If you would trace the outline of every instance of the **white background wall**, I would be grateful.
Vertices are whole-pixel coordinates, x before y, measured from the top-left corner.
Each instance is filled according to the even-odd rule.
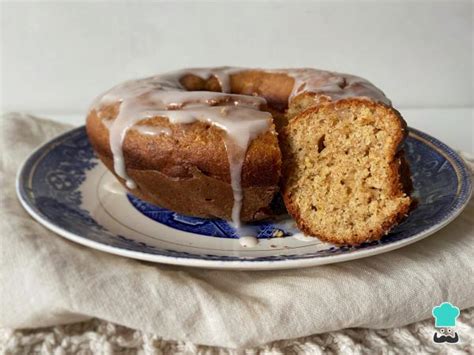
[[[416,125],[436,126],[439,133],[449,129],[451,141],[459,134],[472,148],[473,120],[473,1],[375,1],[256,2],[127,2],[1,2],[1,105],[3,111],[20,110],[32,112],[67,113],[84,113],[94,96],[122,80],[189,66],[231,65],[261,67],[314,67],[352,73],[366,77],[384,90],[400,110],[415,108],[465,108],[457,118],[438,116],[437,121],[424,116],[415,118]]]

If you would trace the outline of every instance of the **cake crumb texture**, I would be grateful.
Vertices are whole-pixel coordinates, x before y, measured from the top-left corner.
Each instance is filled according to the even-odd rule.
[[[355,99],[349,99],[336,102],[325,103],[310,109],[291,119],[283,131],[282,144],[284,160],[284,173],[283,194],[286,206],[300,228],[304,233],[335,244],[356,244],[381,238],[391,227],[404,218],[409,211],[411,200],[401,181],[402,157],[399,148],[404,139],[406,128],[403,120],[394,109],[365,100]]]

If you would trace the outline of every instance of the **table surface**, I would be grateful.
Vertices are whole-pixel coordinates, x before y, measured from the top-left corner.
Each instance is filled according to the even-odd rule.
[[[419,129],[439,139],[451,147],[457,150],[461,150],[474,155],[474,108],[417,108],[415,109],[401,109],[400,112],[403,115],[409,126]],[[63,113],[41,112],[30,112],[40,117],[49,118],[59,122],[68,123],[77,126],[83,124],[85,115],[84,113]]]

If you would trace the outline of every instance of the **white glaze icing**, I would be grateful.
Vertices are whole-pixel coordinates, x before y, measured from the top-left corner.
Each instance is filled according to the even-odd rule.
[[[259,97],[230,94],[230,78],[231,74],[250,69],[227,67],[219,68],[195,68],[126,82],[115,87],[97,98],[91,108],[99,111],[102,106],[120,103],[119,111],[114,121],[104,120],[109,129],[110,145],[113,155],[115,173],[125,180],[130,189],[136,188],[136,183],[127,175],[123,153],[122,144],[129,129],[134,129],[144,134],[171,134],[167,129],[146,127],[136,124],[145,119],[158,116],[168,118],[169,122],[175,124],[184,124],[200,121],[215,125],[226,132],[225,144],[228,154],[231,182],[234,198],[232,213],[232,220],[236,228],[241,228],[240,215],[243,197],[243,191],[241,185],[241,174],[246,152],[250,142],[259,135],[267,131],[271,125],[271,115],[258,109],[267,101]],[[273,69],[262,71],[286,74],[294,79],[293,90],[288,98],[289,102],[295,97],[304,92],[311,92],[324,95],[334,100],[350,97],[366,98],[390,105],[390,102],[381,91],[369,82],[355,76],[312,69]],[[216,77],[223,92],[187,91],[180,82],[181,78],[188,74],[194,75],[205,79]]]
[[[333,102],[345,98],[365,98],[377,102],[381,102],[391,106],[390,100],[385,96],[383,92],[368,81],[362,78],[352,75],[309,68],[302,68],[300,69],[278,69],[266,70],[267,72],[280,73],[286,74],[294,79],[294,83],[292,91],[289,97],[289,102],[295,97],[305,92],[320,94],[329,97]]]
[[[137,123],[145,119],[158,116],[167,118],[171,124],[185,124],[197,121],[206,122],[218,127],[226,132],[225,145],[227,150],[230,169],[231,185],[233,191],[234,201],[232,212],[232,220],[236,228],[241,228],[240,214],[243,198],[243,191],[241,185],[241,176],[244,159],[249,143],[259,135],[267,131],[271,125],[271,113],[260,111],[260,106],[266,103],[264,98],[213,92],[187,92],[178,79],[187,73],[207,78],[212,75],[216,76],[223,89],[230,90],[228,74],[236,69],[230,68],[224,68],[215,73],[207,69],[197,69],[154,77],[125,83],[114,88],[95,101],[93,108],[99,110],[102,105],[120,103],[119,111],[114,121],[108,121],[110,146],[113,154],[114,168],[117,175],[124,179],[128,188],[133,189],[137,187],[135,183],[127,174],[123,153],[122,144],[129,129],[144,130]]]
[[[163,135],[169,136],[172,134],[172,130],[168,127],[158,126],[147,125],[139,124],[141,125],[136,125],[131,128],[131,129],[140,133],[140,134],[152,136]],[[102,122],[108,129],[110,129],[112,125],[113,121],[109,119],[103,119]]]
[[[252,248],[258,245],[258,240],[256,237],[252,236],[242,236],[239,238],[239,242],[242,247],[251,248]]]
[[[166,127],[155,126],[141,125],[137,125],[133,127],[133,131],[134,130],[142,134],[151,136],[162,135],[166,135],[168,136],[172,134],[172,132],[170,128]]]
[[[110,192],[108,193],[118,194],[122,194],[125,192],[125,188],[116,180],[114,178],[114,180],[107,182],[104,187],[106,191]]]
[[[304,242],[312,242],[317,241],[319,240],[313,237],[307,236],[302,233],[295,233],[293,236],[294,239]]]

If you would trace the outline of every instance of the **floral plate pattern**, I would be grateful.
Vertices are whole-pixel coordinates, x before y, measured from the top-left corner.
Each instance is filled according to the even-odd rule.
[[[358,246],[337,246],[320,242],[313,238],[309,241],[298,238],[299,232],[289,218],[283,218],[277,222],[267,221],[251,225],[260,242],[256,248],[244,248],[239,244],[237,232],[224,220],[211,220],[180,215],[169,210],[152,205],[126,193],[96,157],[88,140],[84,126],[63,134],[37,149],[25,162],[19,172],[17,180],[17,193],[25,209],[38,221],[61,236],[87,246],[115,254],[149,261],[200,267],[246,269],[275,269],[301,267],[345,261],[386,252],[412,243],[428,236],[452,221],[462,210],[469,200],[472,188],[469,170],[461,158],[454,151],[438,140],[418,130],[411,129],[404,147],[411,170],[417,207],[406,220],[379,241],[362,244]]]

